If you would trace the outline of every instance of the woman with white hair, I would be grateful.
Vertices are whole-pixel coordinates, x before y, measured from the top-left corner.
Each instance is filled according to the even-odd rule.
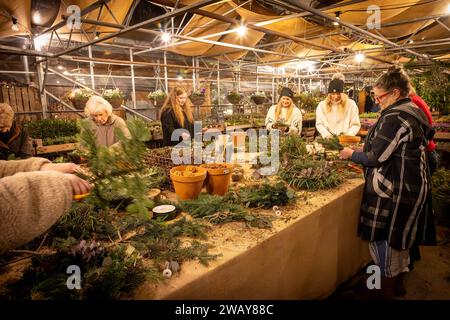
[[[91,96],[86,104],[85,113],[93,121],[93,127],[98,145],[103,145],[109,147],[117,143],[118,139],[115,133],[116,128],[120,129],[127,138],[131,138],[131,135],[124,120],[112,113],[112,105],[106,100],[99,96]]]
[[[355,102],[344,93],[344,82],[345,78],[343,74],[338,73],[333,76],[329,85],[327,98],[320,102],[316,110],[316,127],[323,138],[328,138],[334,135],[342,135],[355,136],[360,129],[359,111]]]
[[[29,138],[27,130],[17,123],[14,118],[15,113],[9,104],[5,103],[0,103],[0,160],[7,160],[11,158],[18,158],[25,159],[32,156],[31,139]]]

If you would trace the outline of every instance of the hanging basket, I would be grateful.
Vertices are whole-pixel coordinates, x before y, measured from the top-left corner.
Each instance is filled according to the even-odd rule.
[[[117,98],[112,98],[106,99],[112,106],[114,108],[120,108],[122,105],[124,100],[125,99],[121,98],[115,97]]]
[[[86,104],[89,99],[88,97],[81,98],[77,98],[73,97],[74,98],[69,98],[69,100],[74,108],[78,110],[84,110]]]
[[[243,98],[243,96],[242,95],[230,94],[228,96],[227,94],[227,99],[231,104],[236,105],[240,104],[240,103]]]
[[[251,99],[256,105],[260,105],[264,103],[266,99],[266,97],[258,96],[252,96]]]
[[[200,96],[196,95],[197,96],[191,96],[190,98],[191,102],[195,105],[201,105],[205,102],[205,98],[204,96]]]
[[[153,98],[153,103],[155,107],[160,108],[162,107],[164,103],[166,98],[164,97],[159,97],[154,99]]]

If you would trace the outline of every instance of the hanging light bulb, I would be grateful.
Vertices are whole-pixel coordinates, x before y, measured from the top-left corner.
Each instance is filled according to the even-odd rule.
[[[11,29],[16,32],[20,31],[19,30],[19,27],[17,19],[18,18],[12,17],[12,24]]]
[[[162,32],[161,36],[161,40],[165,43],[167,43],[171,42],[171,34],[167,32]]]
[[[235,30],[238,34],[240,37],[246,36],[245,35],[247,31],[247,27],[246,27],[243,25],[240,26]]]
[[[340,20],[340,11],[336,11],[338,12],[335,12],[336,17],[335,18],[336,20]],[[333,25],[335,26],[339,26],[339,22],[335,21],[333,21]]]
[[[359,53],[355,55],[355,61],[359,63],[363,62],[365,59],[365,58],[364,54],[360,53]]]

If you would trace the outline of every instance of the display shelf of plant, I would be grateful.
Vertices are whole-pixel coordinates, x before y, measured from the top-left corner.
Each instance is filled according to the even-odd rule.
[[[30,122],[25,125],[33,142],[33,147],[35,147],[38,154],[43,154],[67,151],[73,150],[78,146],[79,136],[78,138],[79,129],[75,120],[55,119],[44,119]]]

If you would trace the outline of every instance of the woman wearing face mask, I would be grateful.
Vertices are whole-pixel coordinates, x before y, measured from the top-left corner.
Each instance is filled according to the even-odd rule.
[[[349,99],[347,95],[343,93],[344,89],[344,76],[339,73],[334,75],[329,85],[327,99],[320,102],[316,110],[316,127],[320,134],[324,138],[328,138],[334,135],[342,135],[355,136],[360,129],[360,124],[358,107],[353,100]]]
[[[131,138],[131,135],[124,120],[112,113],[112,107],[110,103],[103,98],[98,96],[91,96],[86,104],[85,113],[92,121],[93,126],[92,126],[96,136],[97,144],[109,147],[115,145],[117,147],[118,139],[115,133],[116,128],[120,129],[127,138]]]
[[[424,113],[409,99],[410,85],[409,78],[402,69],[393,67],[380,77],[374,87],[375,98],[381,109],[381,115],[377,122],[368,132],[363,149],[357,151],[345,147],[341,152],[341,159],[349,159],[365,167],[365,185],[360,215],[359,232],[363,239],[369,241],[369,250],[374,261],[380,267],[382,275],[381,290],[384,298],[392,298],[394,294],[404,293],[403,280],[404,274],[409,271],[408,266],[410,261],[409,250],[424,233],[428,208],[427,203],[430,193],[430,177],[427,158],[427,146],[432,136],[433,131]]]
[[[266,128],[270,131],[274,129],[278,129],[278,124],[282,123],[287,125],[286,134],[295,134],[300,135],[302,127],[302,115],[300,110],[294,105],[293,100],[293,93],[291,89],[285,87],[281,89],[280,97],[278,103],[270,108],[267,115],[266,120]]]
[[[24,159],[32,156],[31,145],[31,141],[26,130],[14,121],[14,112],[10,105],[4,103],[0,103],[0,160],[7,160],[11,157]]]
[[[160,117],[162,125],[163,137],[163,146],[173,146],[178,144],[182,140],[194,139],[194,122],[192,110],[192,104],[188,97],[187,91],[181,87],[176,87],[171,91],[162,108]],[[172,139],[172,133],[178,129],[185,129],[181,133],[181,137]]]

